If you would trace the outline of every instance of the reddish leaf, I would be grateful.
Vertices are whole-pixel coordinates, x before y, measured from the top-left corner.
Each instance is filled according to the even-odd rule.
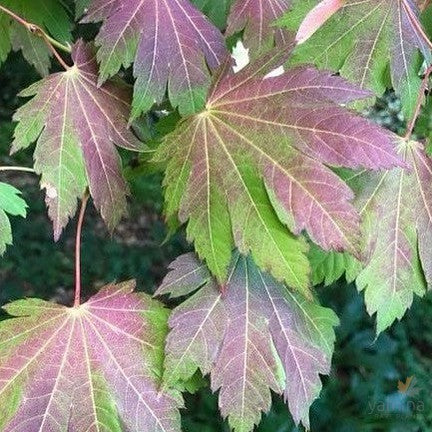
[[[180,431],[180,416],[177,408],[181,405],[181,399],[176,392],[171,393],[161,392],[159,388],[167,316],[168,312],[162,306],[145,295],[132,293],[135,283],[130,282],[105,287],[87,303],[78,308],[68,308],[36,299],[24,300],[9,304],[4,309],[15,318],[0,322],[0,403],[1,409],[0,426],[1,432],[61,432],[65,431],[120,432],[140,432],[144,431],[165,432]]]
[[[168,162],[165,181],[168,218],[178,214],[181,222],[189,222],[187,232],[201,258],[205,258],[209,267],[221,283],[225,281],[234,243],[245,254],[251,251],[256,263],[293,287],[307,292],[309,267],[305,256],[306,248],[303,241],[292,236],[284,224],[296,235],[306,230],[314,241],[326,249],[357,251],[358,238],[358,216],[349,201],[353,198],[352,192],[326,165],[369,168],[390,167],[402,164],[394,149],[397,137],[338,105],[370,95],[332,74],[303,67],[291,69],[280,76],[266,79],[261,78],[284,60],[273,53],[235,75],[221,75],[214,85],[207,102],[206,111],[186,119],[175,132],[168,136],[158,151],[156,160]]]
[[[100,83],[115,74],[123,64],[126,68],[135,60],[134,73],[136,80],[132,116],[135,117],[148,110],[155,102],[159,103],[164,99],[167,83],[170,100],[175,107],[179,107],[181,114],[187,114],[195,112],[203,107],[206,93],[210,81],[206,63],[212,68],[217,67],[226,53],[223,37],[218,29],[187,0],[104,0],[93,0],[83,22],[105,21],[95,42],[100,46],[98,57],[101,64]]]
[[[333,326],[339,321],[333,312],[290,292],[287,288],[269,276],[260,272],[251,259],[237,257],[231,269],[225,296],[221,294],[217,284],[204,274],[201,280],[202,288],[184,303],[175,309],[170,319],[171,331],[167,339],[165,380],[169,386],[190,379],[198,368],[205,374],[211,373],[212,390],[219,391],[219,404],[222,415],[228,417],[231,427],[240,432],[252,430],[254,425],[260,422],[261,411],[268,411],[271,403],[270,390],[284,395],[296,423],[301,421],[308,427],[308,412],[310,404],[319,394],[321,387],[319,375],[329,373],[334,340]],[[203,268],[190,253],[173,263],[174,270],[163,283],[157,294],[170,292],[173,297],[185,294],[183,280],[188,279],[194,265],[199,274]],[[176,290],[174,279],[179,280],[180,292]]]
[[[20,122],[15,131],[15,138],[12,148],[13,152],[29,146],[32,142],[37,141],[35,153],[35,170],[42,175],[41,186],[47,190],[46,200],[54,227],[54,235],[57,240],[69,218],[75,214],[77,198],[81,198],[88,183],[96,206],[107,223],[112,230],[125,212],[128,187],[121,173],[121,160],[114,145],[137,151],[144,147],[127,128],[130,105],[130,93],[126,87],[118,83],[107,83],[101,87],[97,86],[97,65],[90,49],[79,41],[73,49],[74,66],[67,71],[53,74],[33,85],[20,94],[25,97],[34,96],[32,100],[17,111],[13,119]]]

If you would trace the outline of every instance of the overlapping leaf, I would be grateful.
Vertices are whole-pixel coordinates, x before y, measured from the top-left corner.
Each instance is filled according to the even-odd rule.
[[[352,81],[359,83],[360,87],[372,89],[377,95],[381,95],[387,87],[393,86],[403,99],[404,112],[408,115],[413,111],[419,90],[420,82],[419,74],[421,64],[419,51],[430,62],[430,51],[419,22],[417,8],[412,0],[369,0],[363,1],[347,0],[339,3],[340,9],[311,37],[304,43],[299,45],[293,57],[293,63],[312,62],[320,67],[340,71],[342,75]],[[294,0],[292,9],[281,22],[292,30],[296,30],[302,20],[313,7],[320,3],[319,0]],[[388,77],[388,67],[390,67],[391,83]]]
[[[163,392],[159,389],[168,311],[145,294],[133,294],[134,282],[105,287],[87,303],[77,308],[69,308],[35,299],[24,300],[9,304],[4,308],[13,318],[0,322],[0,431],[5,432],[58,432],[67,430],[111,432],[140,432],[144,431],[165,432],[180,431],[178,408],[182,401],[178,394]]]
[[[62,3],[55,0],[1,0],[0,5],[8,8],[23,18],[30,22],[40,26],[60,42],[66,44],[71,41],[71,29],[72,27],[70,18]],[[49,70],[51,53],[46,44],[42,39],[32,34],[24,27],[0,11],[0,62],[4,62],[12,47],[16,50],[21,50],[26,60],[35,67],[41,75],[47,75]]]
[[[134,117],[147,110],[156,102],[161,102],[165,95],[167,84],[169,96],[173,106],[178,107],[182,114],[189,114],[195,112],[203,107],[208,86],[210,82],[209,73],[206,63],[212,68],[217,67],[226,54],[223,37],[219,30],[187,0],[113,0],[109,2],[102,0],[92,0],[84,22],[104,21],[96,42],[100,46],[98,57],[101,64],[100,75],[100,83],[116,73],[122,65],[127,67],[134,61],[134,74],[136,78],[132,116]]]
[[[412,302],[414,294],[423,295],[427,287],[432,282],[432,262],[430,253],[432,245],[432,198],[430,185],[432,181],[432,162],[425,154],[422,145],[416,142],[401,143],[401,151],[411,167],[411,171],[396,169],[374,177],[366,176],[367,186],[359,198],[365,203],[361,209],[365,219],[363,230],[369,262],[357,279],[358,289],[365,289],[365,296],[368,312],[377,314],[377,332],[384,330],[396,320],[401,318]]]
[[[228,20],[227,34],[230,35],[244,30],[243,40],[246,47],[251,49],[251,53],[252,57],[256,57],[261,53],[272,47],[276,43],[282,46],[286,45],[290,38],[288,32],[273,25],[275,20],[283,15],[288,9],[291,0],[269,0],[265,1],[259,0],[236,0],[232,7]]]
[[[170,320],[171,331],[167,340],[165,370],[165,381],[169,386],[188,379],[199,369],[205,374],[210,374],[212,390],[219,391],[219,404],[222,415],[227,417],[232,428],[238,432],[250,431],[260,421],[261,413],[269,410],[271,403],[271,390],[284,395],[294,419],[297,423],[301,421],[308,427],[308,413],[310,405],[320,392],[321,386],[319,375],[329,373],[334,341],[333,327],[338,324],[338,319],[332,311],[289,291],[286,287],[260,271],[250,258],[236,257],[231,268],[225,296],[220,292],[219,287],[193,255],[189,254],[181,257],[172,264],[173,270],[158,290],[157,294],[171,294],[174,298],[195,291],[202,286],[195,294],[174,310]]]
[[[357,285],[360,290],[364,290],[367,309],[370,314],[377,314],[377,333],[383,331],[397,319],[401,318],[412,303],[414,294],[423,295],[432,280],[432,262],[430,256],[432,237],[432,198],[430,188],[432,177],[432,162],[425,152],[422,145],[416,142],[405,143],[401,140],[400,151],[406,161],[411,166],[410,170],[397,169],[380,173],[361,172],[353,174],[343,173],[343,176],[356,193],[355,204],[362,218],[362,245],[363,255],[366,265],[363,271],[356,260],[348,255],[320,256],[325,263],[326,277],[331,281],[346,271],[349,279],[357,278]],[[336,263],[335,267],[330,271],[329,263]]]
[[[309,257],[312,273],[311,279],[314,286],[322,283],[326,286],[329,286],[339,280],[344,275],[348,283],[352,283],[362,270],[362,265],[360,261],[348,253],[346,252],[327,252],[323,250],[315,245],[312,245],[309,253]]]
[[[165,182],[167,215],[170,219],[178,213],[181,223],[189,221],[187,229],[188,238],[193,241],[200,257],[205,258],[210,269],[221,283],[225,280],[233,246],[237,246],[244,255],[251,251],[257,264],[297,289],[307,291],[309,267],[305,254],[307,250],[305,242],[289,232],[286,226],[296,235],[306,229],[312,239],[325,249],[356,251],[358,240],[358,216],[350,202],[353,193],[326,165],[376,168],[394,166],[401,163],[394,149],[395,136],[338,105],[369,95],[339,78],[310,68],[294,68],[277,77],[262,78],[283,60],[271,54],[235,75],[221,73],[208,98],[206,110],[183,121],[178,130],[168,136],[155,157],[167,163]]]
[[[33,142],[37,140],[35,155],[35,170],[42,175],[41,186],[47,190],[46,199],[49,209],[49,215],[53,222],[55,238],[58,239],[69,218],[75,214],[77,198],[81,198],[88,183],[96,206],[112,230],[126,210],[126,198],[128,188],[121,172],[121,163],[115,145],[134,150],[142,148],[141,144],[127,128],[130,106],[130,90],[119,83],[110,82],[101,87],[97,86],[97,65],[90,48],[79,41],[73,48],[74,66],[65,72],[53,74],[22,92],[20,96],[35,97],[16,112],[14,119],[19,122],[16,129],[12,150],[16,151],[29,146]]]
[[[0,182],[0,256],[4,253],[7,245],[12,245],[12,232],[10,223],[7,215],[18,216],[26,217],[26,210],[27,206],[24,200],[20,196],[20,191],[13,187],[5,183]]]

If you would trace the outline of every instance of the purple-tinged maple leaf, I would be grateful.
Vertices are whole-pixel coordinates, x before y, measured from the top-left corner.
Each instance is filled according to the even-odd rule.
[[[298,46],[291,60],[292,64],[304,63],[308,64],[312,63],[320,67],[336,71],[351,81],[358,83],[360,87],[373,90],[378,96],[382,95],[389,85],[388,75],[390,71],[391,85],[402,99],[404,112],[409,118],[415,107],[421,81],[419,75],[422,56],[429,64],[432,59],[427,37],[420,23],[418,8],[413,0],[349,0],[337,2],[314,0],[292,0],[292,9],[278,23],[295,32],[300,26],[300,36],[311,36]],[[316,7],[326,8],[327,3],[334,3],[329,13],[334,15],[321,20],[322,26],[318,28],[314,27]],[[323,18],[325,11],[321,11],[320,18]]]
[[[319,375],[329,373],[335,335],[333,329],[338,323],[338,319],[332,311],[289,291],[285,286],[259,270],[250,258],[236,256],[232,265],[224,296],[221,292],[216,282],[203,273],[202,266],[191,253],[180,258],[172,265],[173,271],[163,283],[156,294],[170,293],[173,297],[185,295],[184,280],[189,280],[190,291],[196,290],[198,284],[197,273],[202,275],[201,282],[202,288],[174,310],[169,321],[171,331],[167,340],[164,380],[167,387],[187,380],[199,369],[205,374],[210,374],[212,389],[219,392],[219,406],[223,417],[227,417],[232,428],[239,432],[248,432],[259,423],[262,411],[267,413],[271,404],[271,390],[284,395],[296,423],[302,422],[308,427],[308,413],[310,405],[320,392],[321,386]],[[194,265],[197,270],[194,277],[189,279]],[[179,281],[180,291],[176,292],[175,279]]]
[[[370,314],[377,314],[377,333],[383,331],[397,319],[401,319],[405,312],[411,305],[415,294],[422,296],[432,281],[432,262],[430,254],[432,243],[432,193],[430,185],[432,184],[432,161],[426,154],[421,143],[401,141],[400,150],[404,158],[411,167],[410,171],[398,169],[372,176],[364,173],[350,181],[360,184],[357,207],[361,210],[363,220],[362,235],[365,240],[364,255],[368,258],[367,265],[357,278],[357,285],[360,290],[364,290],[367,309]]]
[[[115,145],[134,151],[143,149],[143,145],[128,128],[128,122],[130,107],[130,92],[127,87],[117,82],[108,82],[101,87],[97,85],[98,70],[96,61],[90,48],[80,41],[74,46],[72,57],[75,65],[67,71],[53,74],[31,86],[22,92],[21,97],[34,97],[16,112],[14,119],[19,122],[16,128],[12,152],[22,149],[37,141],[34,155],[36,172],[41,175],[41,187],[46,189],[46,201],[49,208],[49,215],[53,222],[55,239],[59,238],[63,229],[76,211],[77,198],[82,197],[88,184],[95,204],[111,231],[125,212],[128,187],[121,173],[121,161]]]
[[[201,258],[205,258],[209,268],[221,283],[225,282],[234,244],[244,254],[251,252],[256,263],[290,286],[307,292],[309,267],[305,254],[308,248],[299,235],[305,229],[312,239],[325,249],[357,251],[359,218],[350,201],[354,194],[326,165],[353,167],[388,168],[403,164],[393,148],[398,137],[339,105],[370,95],[340,78],[308,67],[293,68],[276,77],[262,78],[282,61],[278,54],[272,53],[234,75],[221,72],[209,94],[205,111],[185,119],[173,133],[168,135],[156,154],[155,160],[167,162],[165,181],[166,212],[168,219],[178,215],[182,223],[188,222],[187,233]]]
[[[118,432],[171,432],[180,431],[180,416],[177,408],[181,405],[181,397],[175,392],[162,392],[159,388],[162,370],[164,340],[166,335],[168,311],[146,295],[133,293],[135,283],[129,282],[123,284],[107,286],[85,304],[77,308],[69,308],[35,299],[18,301],[5,306],[4,310],[14,317],[0,323],[0,431],[5,432],[61,432],[65,431]]]
[[[95,43],[100,47],[97,58],[101,62],[100,83],[116,73],[123,66],[127,67],[134,61],[134,75],[136,79],[133,103],[132,117],[136,117],[144,111],[150,109],[155,102],[159,103],[163,100],[168,84],[168,94],[173,106],[178,107],[182,114],[194,113],[204,107],[205,97],[210,81],[208,66],[215,69],[227,53],[222,35],[218,29],[188,0],[103,0],[92,0],[84,22],[104,21]]]
[[[282,46],[286,46],[287,42],[292,38],[287,31],[272,25],[276,19],[281,17],[288,9],[290,4],[290,0],[236,0],[231,9],[228,19],[227,35],[231,35],[244,30],[243,39],[245,46],[251,49],[252,57],[256,57],[276,44]]]
[[[355,192],[356,197],[354,204],[358,210],[362,220],[362,255],[364,259],[363,266],[347,254],[333,254],[326,256],[322,251],[315,255],[315,277],[319,283],[325,278],[329,282],[337,280],[346,270],[348,281],[356,280],[358,290],[364,290],[366,306],[370,315],[376,314],[378,334],[391,325],[397,319],[401,319],[412,303],[414,294],[422,296],[432,282],[432,261],[430,257],[430,251],[432,247],[432,192],[430,187],[432,180],[432,162],[425,152],[423,145],[417,142],[406,142],[401,139],[399,146],[400,154],[411,168],[407,170],[398,168],[388,171],[371,173],[366,171],[354,172],[345,171],[340,173],[347,183]]]

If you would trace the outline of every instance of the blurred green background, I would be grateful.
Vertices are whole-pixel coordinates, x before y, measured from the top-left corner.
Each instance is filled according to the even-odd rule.
[[[432,369],[432,296],[417,300],[402,321],[375,340],[374,321],[367,316],[362,297],[353,286],[341,282],[331,287],[318,287],[323,304],[334,309],[342,320],[337,332],[337,342],[331,375],[322,379],[324,384],[321,398],[313,404],[311,412],[311,431],[350,431],[432,431],[431,373]],[[82,257],[83,263],[82,276],[87,295],[107,282],[136,278],[140,290],[151,292],[163,277],[171,260],[189,248],[181,233],[166,241],[167,230],[161,216],[162,198],[159,175],[155,174],[133,176],[131,186],[133,197],[128,218],[123,221],[112,237],[92,207],[87,214],[83,235]],[[70,303],[73,283],[73,256],[75,221],[71,223],[59,243],[53,244],[50,224],[46,215],[43,194],[39,191],[38,180],[31,174],[2,173],[0,180],[9,182],[20,189],[29,206],[28,219],[13,218],[14,244],[0,261],[0,304],[14,299],[36,295],[64,303]],[[33,69],[24,62],[19,54],[13,54],[0,70],[0,165],[31,165],[31,152],[25,152],[9,157],[8,153],[13,131],[12,114],[22,101],[16,96],[18,92],[37,79]],[[216,396],[205,388],[193,395],[186,395],[186,408],[183,412],[184,430],[188,432],[216,432],[229,430],[218,414]],[[257,430],[261,432],[288,432],[302,429],[295,427],[282,400],[275,396],[272,411],[265,417]],[[390,94],[377,104],[370,114],[378,122],[397,131],[403,126],[397,100]],[[416,383],[408,394],[398,392],[398,380],[404,381],[412,375]],[[135,161],[130,160],[131,172]]]

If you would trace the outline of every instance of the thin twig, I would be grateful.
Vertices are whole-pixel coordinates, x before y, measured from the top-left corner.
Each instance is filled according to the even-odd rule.
[[[43,39],[55,57],[65,70],[67,70],[70,68],[63,59],[58,52],[56,48],[60,49],[68,53],[71,53],[71,49],[68,47],[62,44],[50,36],[39,26],[33,23],[27,21],[12,11],[5,7],[0,5],[0,10],[8,15],[17,22],[22,25],[31,33]]]
[[[406,133],[404,138],[407,140],[411,139],[414,129],[415,125],[420,114],[422,104],[425,98],[425,94],[428,89],[429,78],[432,73],[432,64],[426,70],[422,81],[417,100],[415,110],[413,116],[408,124]]]
[[[84,218],[85,213],[90,194],[87,191],[82,200],[80,212],[77,224],[76,238],[75,245],[75,292],[74,307],[79,307],[81,300],[81,237]]]
[[[31,168],[19,166],[0,166],[0,171],[7,171],[22,172],[35,173],[35,170]]]

